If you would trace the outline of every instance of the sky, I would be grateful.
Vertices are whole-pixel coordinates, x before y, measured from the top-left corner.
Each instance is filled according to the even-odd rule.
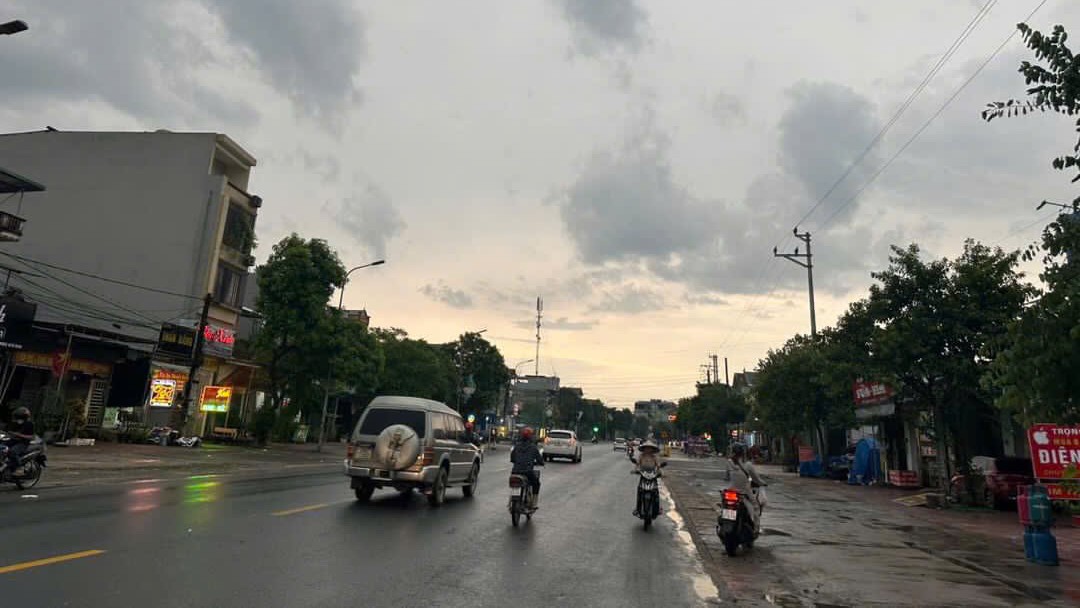
[[[227,134],[259,159],[248,189],[264,198],[257,226],[259,261],[264,261],[273,243],[292,232],[329,241],[348,267],[386,258],[387,264],[353,273],[345,295],[346,307],[368,309],[376,326],[404,328],[411,336],[439,343],[482,328],[513,366],[534,356],[535,298],[545,300],[539,370],[612,405],[691,395],[710,353],[728,361],[731,372],[753,369],[766,352],[809,328],[805,270],[772,254],[794,250],[793,228],[812,233],[818,326],[830,326],[887,263],[890,246],[917,242],[929,257],[956,256],[967,237],[1013,250],[1033,241],[1053,210],[1034,211],[1040,200],[1071,200],[1068,177],[1051,169],[1049,160],[1076,142],[1068,119],[1045,114],[986,123],[979,116],[987,102],[1024,96],[1019,61],[1032,58],[1013,31],[1029,14],[1036,29],[1080,28],[1080,3],[1063,0],[988,0],[957,0],[857,1],[483,0],[394,2],[258,0],[8,0],[0,10],[0,21],[22,18],[31,30],[0,40],[0,130],[138,130],[209,131]],[[954,52],[909,104],[904,103],[950,50]]]

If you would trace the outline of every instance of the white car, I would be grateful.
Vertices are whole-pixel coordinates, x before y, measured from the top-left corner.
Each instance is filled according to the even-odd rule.
[[[626,439],[622,438],[616,438],[613,443],[613,451],[621,451],[619,450],[625,451],[627,448],[627,443]]]
[[[544,440],[543,449],[544,458],[549,461],[555,458],[567,458],[576,463],[580,463],[582,459],[582,449],[576,435],[573,431],[565,430],[552,430],[547,432],[546,436]]]

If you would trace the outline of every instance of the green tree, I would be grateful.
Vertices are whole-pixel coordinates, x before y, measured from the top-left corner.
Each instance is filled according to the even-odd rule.
[[[1040,243],[1030,246],[1024,253],[1025,260],[1041,259],[1045,268],[1040,275],[1046,291],[1010,325],[1007,346],[996,357],[984,381],[986,386],[997,392],[996,405],[1017,414],[1023,423],[1045,422],[1080,423],[1080,343],[1080,259],[1075,255],[1080,248],[1080,200],[1079,196],[1043,230]],[[1028,86],[1026,101],[993,102],[982,114],[987,121],[1004,116],[1050,111],[1072,117],[1080,115],[1080,59],[1066,47],[1067,34],[1063,26],[1056,26],[1049,37],[1023,24],[1018,26],[1028,47],[1045,66],[1023,61],[1019,70]],[[1079,138],[1072,151],[1053,159],[1052,166],[1059,170],[1078,171],[1072,182],[1080,181],[1080,142]],[[1080,132],[1080,117],[1074,122]]]
[[[449,356],[445,351],[422,340],[411,339],[403,329],[373,329],[385,357],[385,367],[378,384],[377,394],[411,396],[446,402],[454,397],[454,377],[448,373]]]
[[[830,425],[840,422],[836,413],[836,402],[831,398],[830,387],[825,374],[827,366],[824,343],[803,335],[796,335],[779,349],[769,351],[766,356],[759,364],[759,372],[755,388],[755,397],[760,424],[771,433],[786,438],[790,438],[805,430],[812,430],[822,452],[827,453],[826,430]]]
[[[890,370],[899,391],[933,413],[935,437],[938,445],[942,488],[949,488],[950,452],[958,463],[967,463],[974,442],[983,439],[976,435],[980,420],[987,418],[990,396],[980,388],[980,379],[1002,341],[1008,323],[1018,315],[1031,290],[1016,270],[1019,254],[986,247],[968,240],[962,254],[955,262],[945,259],[924,261],[916,244],[904,249],[894,247],[889,268],[872,275],[879,283],[871,287],[867,308],[880,328],[872,348],[881,368]]]
[[[349,387],[372,385],[381,369],[381,360],[376,343],[361,326],[346,322],[337,311],[326,306],[333,291],[344,283],[345,270],[337,255],[324,240],[316,239],[307,240],[293,233],[275,245],[269,260],[258,270],[259,294],[257,306],[261,315],[261,327],[253,345],[257,359],[266,370],[266,383],[271,402],[256,415],[255,430],[259,442],[266,442],[273,428],[281,436],[286,436],[296,415],[301,412],[310,415],[320,408],[327,378],[330,374]],[[282,408],[286,396],[290,399],[288,407]]]
[[[462,390],[470,382],[475,391],[467,398],[461,393],[462,405],[460,409],[464,413],[482,414],[487,411],[500,411],[500,407],[504,400],[506,387],[510,379],[510,374],[503,357],[497,347],[486,340],[478,333],[466,332],[448,346],[452,361],[456,364],[459,376],[458,385]],[[451,406],[458,407],[456,399]]]

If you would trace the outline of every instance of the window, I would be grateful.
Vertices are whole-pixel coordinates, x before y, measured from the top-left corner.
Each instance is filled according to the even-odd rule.
[[[424,438],[426,429],[425,418],[425,412],[414,410],[405,410],[382,408],[375,408],[367,411],[362,421],[354,433],[353,440],[357,440],[359,435],[378,435],[389,426],[396,424],[401,424],[412,428],[420,438]],[[433,415],[433,427],[435,417]]]
[[[227,214],[222,243],[227,246],[246,255],[250,253],[254,245],[255,241],[253,224],[254,220],[253,216],[234,205],[230,205]]]
[[[217,302],[230,306],[237,307],[241,306],[243,294],[243,284],[247,273],[237,268],[231,266],[223,262],[219,262],[217,277],[214,292],[214,297]]]
[[[448,431],[448,425],[445,415],[436,413],[432,413],[431,415],[433,438],[437,440],[443,440],[447,439]]]
[[[547,436],[554,439],[570,439],[573,437],[571,432],[565,431],[552,431],[547,433]]]

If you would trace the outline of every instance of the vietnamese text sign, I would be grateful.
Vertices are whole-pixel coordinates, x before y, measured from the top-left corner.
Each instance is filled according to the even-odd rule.
[[[149,405],[152,407],[172,407],[177,391],[177,382],[173,379],[166,379],[158,378],[151,381],[151,389]]]
[[[867,382],[860,379],[854,383],[853,387],[854,399],[856,406],[872,405],[879,404],[890,399],[893,395],[892,389],[882,382]]]
[[[201,402],[201,411],[206,412],[227,412],[232,392],[232,387],[222,386],[207,386],[203,388]]]
[[[1050,424],[1036,424],[1029,428],[1028,437],[1035,478],[1057,480],[1067,477],[1066,470],[1080,468],[1080,426],[1062,426]]]

